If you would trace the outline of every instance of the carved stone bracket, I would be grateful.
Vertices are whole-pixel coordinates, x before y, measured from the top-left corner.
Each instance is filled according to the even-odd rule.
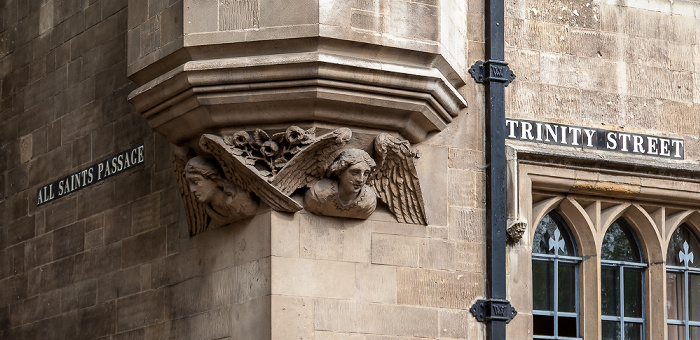
[[[378,134],[373,141],[373,156],[363,150],[344,147],[352,137],[351,129],[341,128],[317,137],[314,129],[306,130],[293,126],[281,132],[270,134],[260,129],[250,133],[242,131],[222,136],[206,134],[201,137],[200,146],[204,154],[197,156],[179,150],[174,156],[178,180],[187,208],[191,233],[196,234],[206,229],[211,219],[222,223],[235,221],[255,215],[247,208],[252,206],[253,197],[263,201],[276,211],[295,212],[303,208],[291,195],[298,190],[305,190],[304,207],[312,213],[340,217],[366,219],[374,212],[378,198],[400,222],[427,225],[424,204],[414,162],[419,155],[408,142],[385,134]]]

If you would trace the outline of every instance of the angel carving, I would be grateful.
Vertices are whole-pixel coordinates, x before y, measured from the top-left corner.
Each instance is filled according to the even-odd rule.
[[[242,131],[229,136],[203,135],[200,140],[201,148],[216,159],[221,167],[226,180],[238,186],[267,204],[275,211],[294,212],[301,210],[302,206],[290,196],[297,191],[304,196],[304,207],[312,213],[333,216],[366,219],[375,211],[377,198],[384,202],[399,222],[427,225],[423,201],[414,161],[418,154],[407,142],[386,134],[380,134],[374,140],[374,157],[360,149],[343,149],[352,136],[352,132],[346,128],[341,128],[316,138],[314,129],[306,130],[293,126],[283,132],[271,135],[259,129],[252,134]]]
[[[417,151],[411,148],[407,141],[403,141],[386,134],[380,134],[374,140],[375,161],[366,151],[355,149],[343,150],[326,171],[326,178],[317,181],[307,192],[304,201],[307,211],[323,215],[367,219],[375,210],[377,198],[387,205],[399,222],[427,225],[422,195],[413,159],[419,156]]]
[[[174,163],[180,187],[188,214],[188,222],[191,236],[200,233],[207,229],[212,222],[221,225],[231,223],[254,216],[258,209],[258,202],[251,197],[249,193],[223,178],[216,166],[201,156],[195,156],[189,151],[179,150],[174,153]]]

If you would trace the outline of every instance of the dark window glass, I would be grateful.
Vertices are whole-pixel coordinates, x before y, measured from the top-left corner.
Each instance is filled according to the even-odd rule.
[[[642,290],[643,274],[642,270],[634,268],[636,269],[625,269],[624,274],[624,292],[625,296],[624,301],[624,305],[625,317],[631,317],[642,318],[643,313],[642,308],[643,294]]]
[[[602,340],[618,340],[621,338],[620,323],[615,321],[602,321]]]
[[[550,212],[539,224],[535,231],[532,253],[533,303],[533,330],[535,340],[544,337],[550,339],[563,337],[578,338],[578,264],[581,260],[576,255],[575,245],[564,220],[555,212]]]
[[[608,229],[604,237],[601,252],[601,309],[603,316],[603,338],[621,340],[644,340],[644,267],[636,236],[625,219],[618,219]]]
[[[695,339],[700,340],[700,329],[697,324],[700,320],[700,266],[694,256],[700,253],[700,247],[697,237],[685,223],[675,230],[669,240],[666,262],[667,266],[666,278],[667,292],[666,302],[667,310],[667,317],[669,321],[668,334],[668,339]]]
[[[641,262],[641,258],[637,243],[629,225],[623,219],[619,219],[609,227],[604,237],[601,253],[601,258],[604,260],[620,261],[635,262]]]
[[[553,311],[553,297],[554,289],[553,284],[554,270],[554,264],[550,262],[533,261],[533,309],[540,310]]]
[[[619,269],[615,267],[605,267],[601,267],[601,293],[602,314],[612,316],[620,316],[620,294],[619,273]]]

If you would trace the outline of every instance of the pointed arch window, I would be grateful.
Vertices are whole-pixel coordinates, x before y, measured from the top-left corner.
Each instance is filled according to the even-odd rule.
[[[700,254],[700,243],[696,235],[685,225],[681,225],[672,235],[669,242],[666,261],[667,307],[668,340],[675,340],[700,340],[700,258],[695,257]]]
[[[643,340],[645,325],[644,296],[644,271],[647,266],[644,262],[641,254],[637,237],[629,225],[624,219],[620,218],[609,227],[604,237],[601,252],[601,284],[602,340]]]
[[[578,278],[580,258],[568,227],[560,215],[553,211],[543,218],[536,229],[533,244],[532,254],[533,300],[533,339],[579,339],[579,282]]]

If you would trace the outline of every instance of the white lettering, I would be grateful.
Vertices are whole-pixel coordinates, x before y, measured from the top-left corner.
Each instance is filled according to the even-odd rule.
[[[99,163],[98,166],[98,181],[101,180],[102,176],[102,172],[104,167],[103,163]]]
[[[561,145],[562,144],[567,144],[567,140],[566,135],[567,127],[565,126],[561,126],[561,132],[562,132],[560,140]]]
[[[542,141],[542,123],[536,123],[537,136],[536,140],[538,141]]]
[[[589,147],[593,147],[593,146],[592,142],[595,131],[590,129],[584,129],[584,132],[587,137],[588,137],[588,141],[586,145]]]
[[[88,170],[88,184],[92,184],[94,179],[93,172],[94,168],[92,167],[91,166]]]
[[[519,124],[519,122],[511,120],[506,119],[506,125],[509,129],[509,133],[508,137],[511,138],[516,138],[515,133],[515,126],[516,128]]]
[[[634,135],[633,138],[633,152],[636,153],[644,153],[645,151],[643,147],[643,138],[642,136]]]
[[[607,149],[611,150],[615,150],[617,147],[617,133],[613,132],[608,132],[607,137],[607,141],[606,145]]]
[[[669,147],[670,140],[665,138],[659,138],[660,142],[660,155],[665,156],[670,156],[670,152]]]
[[[122,171],[123,169],[123,156],[125,155],[121,154],[117,157],[117,162],[118,166],[117,171]]]
[[[631,135],[624,133],[619,133],[620,140],[622,141],[621,151],[628,151],[627,144],[631,139]]]
[[[555,125],[545,124],[546,130],[545,139],[546,143],[550,141],[549,136],[550,138],[550,134],[553,138],[554,142],[558,142],[558,125]]]
[[[139,153],[138,159],[138,163],[143,163],[144,161],[144,146],[142,145],[138,147],[138,155]]]
[[[673,157],[678,158],[682,158],[681,153],[683,147],[684,142],[681,140],[673,140],[672,142],[673,146],[675,149],[675,153]]]
[[[657,150],[659,140],[658,139],[657,137],[647,136],[648,146],[647,154],[648,153],[649,154],[658,155],[658,148]]]
[[[581,128],[575,127],[570,127],[569,130],[572,134],[572,145],[579,145],[579,144],[578,140],[581,135]]]
[[[521,139],[531,140],[535,139],[534,138],[532,134],[532,127],[531,123],[527,122],[522,122]]]
[[[43,198],[42,191],[45,191],[46,189],[46,187],[45,187],[38,191],[37,201],[37,205],[39,205],[43,203]]]

